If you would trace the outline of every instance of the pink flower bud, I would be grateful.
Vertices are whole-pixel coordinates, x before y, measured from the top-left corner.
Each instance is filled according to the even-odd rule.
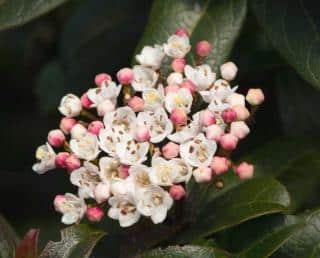
[[[247,126],[245,122],[241,121],[235,121],[237,122],[232,122],[231,125],[230,129],[230,133],[240,139],[242,139],[246,137],[249,134],[250,130],[248,126]]]
[[[220,140],[220,143],[223,149],[230,151],[235,149],[237,145],[238,141],[238,138],[235,136],[229,133],[224,135],[223,135]]]
[[[115,110],[115,106],[111,101],[107,99],[108,100],[103,101],[102,103],[98,104],[97,108],[97,112],[99,116],[104,116],[106,114]]]
[[[75,119],[67,117],[65,117],[61,119],[60,124],[60,129],[66,134],[70,133],[70,132],[72,128],[77,122]]]
[[[170,118],[173,123],[174,124],[179,126],[181,125],[185,125],[187,122],[187,115],[185,111],[183,109],[179,108],[176,108],[171,112],[170,117]]]
[[[128,106],[135,112],[138,112],[143,111],[144,107],[144,100],[141,98],[137,96],[133,96],[128,102]]]
[[[170,142],[166,144],[162,147],[162,152],[163,156],[167,159],[171,159],[177,157],[179,153],[179,145],[173,142]]]
[[[196,46],[196,51],[199,56],[204,57],[208,56],[210,54],[212,47],[211,49],[211,45],[208,41],[204,40],[203,41],[199,41]]]
[[[67,169],[68,172],[70,173],[75,170],[81,167],[81,162],[78,157],[77,157],[73,154],[71,154],[66,160],[65,162]]]
[[[95,135],[99,135],[100,130],[103,128],[104,128],[104,124],[100,121],[93,121],[89,124],[88,129],[88,131],[93,134]]]
[[[57,168],[64,168],[62,169],[66,168],[66,159],[71,155],[67,152],[61,152],[59,153],[58,153],[55,159],[55,164]]]
[[[263,92],[260,88],[252,89],[254,88],[250,89],[249,89],[247,94],[246,99],[247,100],[249,104],[254,105],[260,105],[264,100],[264,96]]]
[[[110,196],[110,184],[100,183],[95,187],[94,192],[94,197],[97,202],[97,203],[101,203],[107,201]]]
[[[222,157],[215,156],[212,161],[211,164],[211,169],[213,174],[216,175],[220,175],[228,171],[229,168],[231,164],[230,160],[224,157]]]
[[[120,178],[123,179],[127,178],[129,175],[129,170],[130,166],[126,165],[123,165],[123,164],[119,166],[118,173]]]
[[[192,81],[188,80],[184,80],[181,84],[181,86],[180,84],[181,88],[185,88],[187,89],[192,93],[194,93],[196,91],[196,87],[194,83]]]
[[[219,142],[224,133],[223,129],[218,125],[214,124],[206,128],[206,137],[211,140],[213,140],[217,142]]]
[[[236,112],[237,116],[237,120],[244,121],[248,119],[250,115],[249,111],[248,110],[245,106],[241,105],[235,105],[237,106],[233,106],[232,109]]]
[[[181,73],[184,71],[184,68],[186,64],[186,60],[183,58],[177,58],[173,59],[173,60],[171,64],[172,69],[176,72]]]
[[[209,126],[216,123],[216,121],[214,113],[212,113],[212,112],[208,110],[205,110],[201,112],[201,121],[203,125],[208,126]]]
[[[188,36],[189,35],[187,29],[183,28],[178,28],[175,32],[176,35],[181,36]]]
[[[235,171],[237,175],[238,175],[241,180],[249,179],[252,178],[254,171],[254,166],[245,162],[243,162],[235,168]]]
[[[103,82],[104,83],[106,81],[111,81],[112,79],[110,75],[106,73],[99,73],[101,74],[97,74],[95,77],[95,83],[97,86],[101,86]]]
[[[61,209],[61,207],[63,203],[66,199],[64,195],[56,195],[53,203],[54,205],[55,210],[58,212],[62,212]]]
[[[165,94],[171,93],[175,93],[179,91],[180,87],[178,85],[174,84],[173,85],[169,85],[166,87],[165,88]]]
[[[184,186],[178,185],[172,185],[170,188],[169,192],[171,197],[175,200],[179,200],[183,198],[186,194],[186,192],[184,188],[182,187]]]
[[[47,139],[50,145],[54,147],[61,147],[63,144],[65,140],[65,136],[63,132],[59,129],[54,129],[56,130],[51,130],[48,135]]]
[[[91,100],[89,99],[87,93],[84,93],[81,97],[80,99],[81,101],[82,106],[85,108],[90,108],[92,104]]]
[[[138,127],[135,135],[135,140],[139,142],[144,142],[149,141],[151,137],[150,130],[146,127]]]
[[[237,118],[237,113],[231,108],[227,108],[229,109],[224,110],[221,115],[225,123],[230,123],[236,120]]]
[[[134,77],[134,75],[132,69],[128,68],[122,68],[122,69],[118,71],[117,76],[118,81],[122,84],[125,85],[127,85],[131,83]]]
[[[71,137],[75,139],[79,139],[83,137],[83,135],[87,133],[87,129],[82,125],[78,123],[79,124],[74,125],[71,130],[70,133],[71,133]]]
[[[193,175],[196,182],[201,183],[206,182],[210,182],[212,177],[212,172],[210,168],[208,167],[202,167],[198,168],[193,171]]]
[[[104,215],[104,210],[99,207],[91,207],[86,210],[86,215],[88,220],[92,222],[100,222]]]
[[[221,64],[220,70],[222,78],[228,81],[230,81],[234,79],[236,77],[238,70],[237,66],[232,62],[228,62],[222,65]]]

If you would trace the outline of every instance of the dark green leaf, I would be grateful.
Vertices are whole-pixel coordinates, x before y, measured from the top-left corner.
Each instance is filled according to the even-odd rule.
[[[0,257],[3,258],[10,258],[14,257],[16,247],[17,247],[19,241],[18,237],[16,233],[6,220],[0,214]]]
[[[195,246],[190,245],[188,246],[172,246],[165,249],[158,249],[147,252],[137,257],[138,258],[169,258],[167,257],[174,258],[223,258],[232,257],[228,253],[219,249],[205,247]]]
[[[208,40],[213,46],[213,50],[206,62],[212,66],[216,72],[221,64],[225,61],[229,54],[242,26],[247,11],[246,4],[246,0],[206,0],[208,1],[182,0],[171,1],[167,0],[155,0],[150,16],[150,21],[143,36],[135,52],[139,52],[144,45],[161,44],[165,42],[169,35],[173,34],[178,27],[186,28],[189,32],[192,44],[200,40]],[[194,62],[193,50],[189,58]]]
[[[41,254],[39,258],[55,258],[59,257],[72,258],[88,258],[90,255],[94,247],[97,243],[106,233],[99,230],[93,229],[87,225],[76,225],[67,228],[61,231],[61,242],[49,242]]]
[[[257,178],[241,183],[228,191],[218,196],[214,199],[206,204],[206,207],[202,209],[197,219],[196,223],[192,224],[188,230],[178,238],[183,242],[197,238],[207,236],[211,234],[236,225],[253,218],[261,216],[265,214],[275,213],[285,211],[288,207],[290,203],[290,198],[288,193],[284,187],[280,183],[273,179],[269,178]]]
[[[45,1],[41,0],[2,0],[0,3],[0,30],[24,24],[29,21],[45,13],[46,13],[67,1],[68,0],[49,0]]]
[[[268,0],[251,0],[252,8],[259,22],[260,23],[274,46],[290,65],[292,65],[301,76],[315,87],[320,88],[320,53],[319,48],[320,44],[320,18],[318,5],[317,1],[307,0],[280,0],[276,1]]]
[[[16,250],[16,253],[15,258],[37,258],[38,248],[38,244],[39,230],[35,229],[32,229],[28,231],[28,232],[21,241],[19,245]]]

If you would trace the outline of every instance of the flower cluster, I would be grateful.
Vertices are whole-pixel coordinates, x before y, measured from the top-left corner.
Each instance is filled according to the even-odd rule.
[[[240,179],[247,179],[253,176],[253,165],[243,162],[235,166],[229,158],[232,151],[237,147],[238,141],[246,137],[250,131],[247,122],[258,105],[264,101],[264,95],[260,89],[250,89],[246,97],[236,92],[237,87],[231,87],[230,83],[237,75],[237,66],[230,61],[220,66],[220,80],[209,65],[204,63],[211,50],[211,44],[206,41],[199,41],[195,48],[197,64],[193,66],[187,64],[185,57],[191,48],[187,32],[181,28],[162,45],[147,46],[135,57],[139,64],[131,68],[123,68],[117,74],[118,85],[108,74],[98,74],[95,78],[96,87],[90,89],[79,98],[71,93],[63,97],[58,109],[64,117],[60,123],[60,128],[49,132],[46,144],[39,147],[36,152],[37,162],[32,169],[40,175],[54,168],[64,168],[70,173],[70,182],[78,188],[77,196],[70,193],[55,196],[54,206],[57,211],[63,214],[62,222],[66,224],[76,223],[85,215],[91,221],[100,221],[104,216],[105,209],[109,217],[118,221],[122,227],[128,227],[137,222],[141,216],[150,217],[153,223],[160,223],[164,221],[174,202],[186,196],[185,185],[193,177],[197,183],[209,182],[215,177],[233,169]],[[160,72],[163,63],[170,61],[172,70],[166,77]],[[246,99],[250,105],[251,115],[245,104]]]

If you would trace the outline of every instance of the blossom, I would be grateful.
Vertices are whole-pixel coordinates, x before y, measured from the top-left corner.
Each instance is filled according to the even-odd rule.
[[[67,94],[67,95],[63,97],[58,108],[59,111],[65,116],[70,117],[74,117],[79,115],[82,109],[82,106],[81,101],[76,95],[72,94]]]
[[[111,206],[108,212],[108,216],[111,218],[119,221],[121,227],[128,227],[134,224],[139,220],[141,215],[140,214],[137,209],[136,204],[133,197],[132,196],[124,195],[116,195],[118,196],[114,196],[109,199],[109,205]]]
[[[184,70],[186,77],[196,85],[198,90],[203,91],[201,90],[205,90],[215,81],[216,77],[216,74],[212,71],[210,66],[206,64],[193,68],[189,65],[186,65]]]
[[[102,182],[107,183],[111,181],[111,179],[115,178],[119,178],[119,169],[121,164],[119,160],[115,158],[107,157],[102,157],[99,162],[99,169],[100,167],[99,175]]]
[[[155,47],[147,46],[143,47],[143,48],[140,54],[136,55],[136,60],[142,65],[148,67],[150,67],[155,70],[159,69],[162,61],[165,55],[161,46],[157,45],[153,46]]]
[[[133,67],[134,79],[132,82],[132,87],[137,91],[143,91],[147,89],[154,88],[159,76],[155,71],[150,68],[139,65],[137,65]]]
[[[135,187],[139,189],[142,188],[149,186],[151,183],[150,174],[151,170],[152,169],[144,165],[138,164],[134,165],[132,165],[129,170],[129,174],[128,181],[131,181],[134,185]]]
[[[225,79],[229,81],[233,80],[236,76],[238,69],[236,65],[232,62],[228,62],[226,63],[225,63],[220,66],[221,76]]]
[[[217,145],[215,141],[209,140],[205,137],[203,133],[200,133],[193,139],[180,145],[180,156],[190,165],[196,167],[205,166],[209,166],[211,162],[213,156],[216,151],[217,147]]]
[[[191,48],[190,44],[189,39],[187,36],[183,36],[174,35],[170,36],[166,44],[164,44],[164,51],[167,56],[174,58],[182,58],[189,52]]]
[[[150,217],[154,224],[160,223],[164,221],[167,215],[168,210],[173,206],[173,200],[169,193],[162,188],[158,186],[154,185],[149,186],[140,190],[137,197],[137,209],[142,215]]]
[[[85,213],[87,208],[85,203],[83,199],[78,197],[77,196],[67,192],[61,202],[59,202],[57,209],[59,212],[63,214],[62,219],[62,223],[69,225],[73,224],[77,222],[83,217]]]
[[[167,114],[163,108],[162,107],[152,111],[150,111],[140,112],[137,118],[137,123],[138,127],[140,125],[148,127],[150,131],[151,135],[150,142],[155,143],[161,142],[164,138],[172,132],[173,128],[173,126],[167,115]]]
[[[195,179],[196,182],[201,183],[210,182],[212,178],[212,173],[210,168],[209,167],[199,166],[201,167],[197,168],[193,171],[193,175]]]
[[[81,159],[88,160],[86,161],[94,160],[98,155],[100,153],[98,140],[96,135],[92,134],[88,132],[84,136],[77,139],[71,139],[70,142],[70,147],[74,154]]]
[[[264,96],[263,91],[260,89],[259,88],[255,89],[252,88],[251,90],[250,88],[246,96],[246,100],[247,100],[249,104],[254,105],[259,105],[263,102],[265,97]]]
[[[175,173],[173,181],[173,183],[180,183],[185,182],[187,183],[190,179],[192,175],[192,169],[186,161],[182,159],[178,158],[171,159],[174,164]]]
[[[183,81],[183,76],[182,74],[177,72],[172,72],[174,73],[170,73],[167,78],[167,83],[170,85],[176,85],[174,84],[178,85],[182,83]]]
[[[177,172],[177,170],[175,166],[177,164],[172,160],[165,160],[164,158],[160,157],[153,157],[152,160],[152,168],[150,174],[150,178],[152,183],[156,185],[164,186],[168,186],[172,185]]]
[[[55,168],[55,161],[56,155],[54,151],[51,146],[47,143],[46,144],[39,146],[36,151],[36,159],[40,161],[36,163],[35,163],[32,168],[35,172],[39,174],[43,174],[48,171]]]
[[[185,113],[190,113],[193,99],[192,95],[188,89],[182,88],[175,92],[171,92],[166,95],[165,100],[165,106],[168,112],[171,113],[173,109],[179,108],[184,110],[187,112]]]
[[[196,51],[199,56],[204,57],[208,56],[210,53],[212,48],[210,43],[208,41],[204,40],[203,41],[199,41],[196,46]]]
[[[162,107],[164,100],[165,96],[164,95],[164,89],[162,84],[160,84],[157,89],[151,88],[153,89],[147,89],[142,93],[142,97],[144,101],[144,109],[147,110],[155,110],[160,107]]]
[[[116,102],[116,100],[120,93],[121,89],[121,85],[116,85],[116,83],[110,80],[107,80],[103,82],[101,87],[89,89],[87,93],[88,98],[89,98],[92,103],[90,107],[96,107],[100,104],[107,100],[111,101],[114,105]]]
[[[95,188],[100,182],[99,171],[98,167],[89,162],[84,162],[83,167],[81,167],[73,171],[70,176],[70,180],[72,184],[77,186],[79,189],[79,196],[83,198],[94,198],[94,192]]]
[[[127,165],[131,165],[137,163],[141,163],[145,161],[147,159],[146,154],[148,153],[149,147],[149,142],[136,142],[132,139],[127,139],[129,140],[118,142],[116,145],[116,153],[122,163]]]

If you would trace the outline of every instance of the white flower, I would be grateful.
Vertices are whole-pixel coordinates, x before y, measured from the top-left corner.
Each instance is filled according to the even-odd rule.
[[[219,98],[213,97],[208,107],[208,111],[209,110],[212,112],[216,112],[220,113],[224,110],[231,107],[231,105],[227,102],[226,101]]]
[[[193,99],[192,95],[188,89],[182,88],[175,92],[171,92],[166,95],[165,100],[165,106],[168,112],[171,113],[173,109],[178,108],[184,109],[186,113],[189,113],[191,111],[191,107]]]
[[[200,91],[200,93],[202,97],[205,102],[210,103],[214,97],[216,99],[224,100],[230,95],[234,93],[236,91],[237,87],[231,88],[229,84],[226,80],[220,79],[216,81],[215,80],[213,87],[209,90],[204,91]]]
[[[130,165],[142,163],[147,159],[147,155],[149,148],[149,142],[145,142],[139,143],[135,142],[132,138],[127,140],[122,140],[116,144],[116,153],[120,160],[122,164]]]
[[[200,117],[200,112],[197,113],[193,115],[193,120],[188,124],[182,128],[178,131],[170,135],[168,135],[168,139],[177,143],[182,143],[187,141],[193,138],[201,131],[202,127]]]
[[[125,107],[121,107],[112,112],[108,113],[105,115],[103,120],[105,125],[106,130],[110,130],[121,137],[125,135],[125,134],[132,135],[133,135],[135,128],[135,126],[136,116],[134,112],[130,107],[126,106]]]
[[[48,171],[55,168],[55,161],[56,155],[54,151],[51,146],[47,143],[44,145],[42,145],[37,148],[36,153],[36,159],[40,161],[40,162],[34,164],[32,168],[35,172],[39,174],[43,174]]]
[[[135,190],[135,186],[132,181],[126,179],[116,178],[112,178],[110,184],[110,190],[113,195],[127,195],[134,196]]]
[[[150,68],[145,67],[140,65],[137,65],[133,67],[134,79],[132,82],[132,87],[137,91],[143,91],[147,89],[154,88],[159,76],[155,71]]]
[[[184,143],[180,145],[180,155],[182,159],[190,165],[196,167],[205,166],[209,166],[213,157],[214,153],[216,152],[217,146],[216,142],[209,140],[205,137],[203,133],[199,133],[194,139]]]
[[[120,164],[119,160],[114,158],[108,157],[102,157],[99,162],[99,166],[100,170],[99,174],[102,182],[108,183],[109,182],[114,178],[119,178],[119,170]]]
[[[121,135],[118,131],[117,133],[112,131],[109,127],[108,129],[104,129],[100,130],[99,135],[99,145],[102,150],[108,154],[114,157],[116,157],[116,147],[117,143],[124,139],[131,139],[133,138],[129,135],[127,134]]]
[[[164,158],[160,157],[153,157],[152,160],[152,167],[150,173],[150,179],[153,184],[163,186],[168,186],[172,185],[174,180],[176,176],[177,170],[176,164],[174,161],[170,160],[165,160]]]
[[[199,91],[202,91],[207,89],[214,82],[216,78],[216,74],[212,71],[209,65],[204,64],[193,68],[189,65],[185,66],[184,70],[186,77],[194,83]]]
[[[59,211],[63,214],[62,219],[62,223],[69,225],[73,224],[79,221],[84,215],[86,211],[86,205],[83,199],[78,197],[75,195],[68,193],[67,193],[63,196],[65,197],[64,199],[59,206]]]
[[[151,168],[148,167],[144,165],[139,165],[132,165],[129,170],[129,176],[127,179],[128,181],[132,181],[133,185],[138,189],[149,186],[151,184],[150,175]]]
[[[111,206],[108,212],[108,216],[111,218],[119,221],[121,227],[128,227],[136,223],[140,218],[140,214],[137,210],[135,202],[133,198],[127,195],[116,195],[118,196],[114,196],[109,199],[109,205]]]
[[[91,107],[96,107],[100,104],[104,102],[105,100],[109,100],[114,104],[116,104],[117,100],[118,95],[119,96],[121,89],[122,86],[120,85],[117,86],[115,82],[106,80],[102,85],[101,87],[89,89],[87,93],[88,98],[89,98],[92,103]]]
[[[171,36],[170,36],[166,44],[164,44],[164,51],[166,55],[171,57],[174,58],[182,58],[189,52],[191,48],[190,44],[189,39],[187,36],[183,36],[173,35]]]
[[[164,221],[167,215],[168,210],[172,207],[173,203],[173,199],[170,197],[169,193],[165,191],[165,190],[158,186],[151,185],[147,187],[140,190],[137,196],[137,209],[142,215],[150,217],[154,224],[160,223]]]
[[[73,171],[70,176],[70,180],[72,184],[78,186],[79,188],[79,196],[83,198],[94,198],[94,192],[95,188],[101,181],[99,175],[99,171],[98,167],[89,162],[84,162],[83,167],[80,167],[80,168]]]
[[[173,182],[174,184],[178,183],[187,182],[189,181],[192,175],[192,168],[183,160],[179,158],[175,158],[171,160],[175,165],[175,167],[174,167],[176,171],[175,176]]]
[[[109,182],[105,182],[103,183],[101,182],[95,187],[94,192],[94,198],[97,202],[98,203],[102,203],[106,201],[110,196],[111,195],[110,184]]]
[[[71,139],[70,142],[70,147],[72,151],[78,158],[83,159],[89,161],[94,160],[98,155],[100,151],[99,150],[99,145],[98,141],[97,136],[92,134],[88,132],[89,133],[84,134],[84,136],[77,139]]]
[[[154,110],[160,107],[162,107],[164,100],[164,91],[163,86],[164,85],[160,84],[157,89],[151,88],[153,89],[148,89],[144,91],[143,90],[142,97],[144,101],[144,110]]]
[[[183,81],[183,77],[181,73],[173,72],[172,74],[171,72],[167,78],[167,82],[169,85],[173,85],[175,84],[180,85]]]
[[[150,142],[155,143],[161,142],[168,135],[172,132],[173,128],[173,126],[164,109],[159,107],[159,108],[154,111],[152,111],[140,112],[137,118],[137,125],[145,126],[150,130],[151,136]]]
[[[136,55],[136,60],[142,65],[148,67],[150,67],[155,70],[159,69],[163,58],[164,58],[165,55],[161,46],[157,45],[153,46],[155,47],[147,46],[144,47],[139,55]]]
[[[234,94],[229,95],[226,99],[227,102],[232,106],[240,105],[245,106],[245,99],[244,95],[236,93],[232,93]]]
[[[74,117],[79,115],[82,109],[81,101],[80,100],[76,95],[72,94],[67,94],[67,95],[63,97],[58,108],[59,111],[64,115],[68,117]]]

